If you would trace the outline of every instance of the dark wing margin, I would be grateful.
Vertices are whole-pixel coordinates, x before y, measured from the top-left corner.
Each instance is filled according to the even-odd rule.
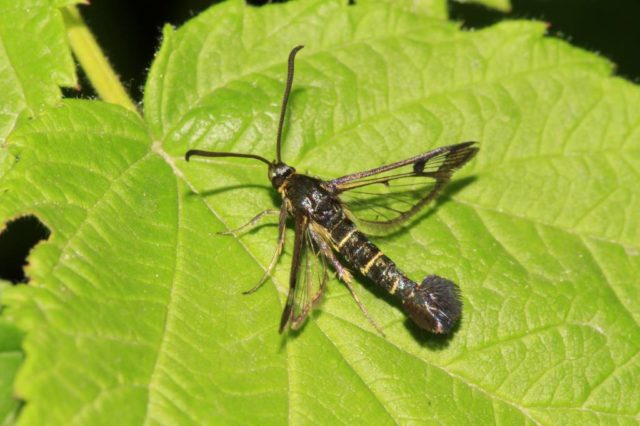
[[[354,216],[358,223],[370,229],[388,230],[401,224],[413,216],[438,196],[442,189],[450,179],[453,173],[473,158],[479,150],[476,142],[465,142],[459,144],[441,147],[408,159],[369,170],[344,176],[325,183],[327,189],[339,195],[346,209]]]
[[[328,279],[326,260],[313,240],[309,226],[309,219],[300,213],[295,219],[295,225],[294,248],[290,273],[289,290],[286,304],[282,314],[279,331],[283,332],[288,325],[295,330],[302,326],[312,309],[320,300]]]

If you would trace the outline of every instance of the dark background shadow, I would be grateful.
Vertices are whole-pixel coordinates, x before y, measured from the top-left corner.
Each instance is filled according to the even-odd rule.
[[[43,240],[47,240],[50,236],[50,230],[36,217],[32,215],[27,215],[15,219],[5,224],[0,224],[0,279],[15,283],[22,283],[27,282],[24,272],[24,267],[27,262],[27,257],[31,249],[38,243]]]
[[[617,64],[617,74],[637,82],[640,76],[640,55],[637,48],[640,44],[640,26],[637,21],[640,14],[640,3],[636,0],[512,0],[513,10],[509,13],[503,13],[480,6],[449,1],[450,19],[462,22],[464,29],[481,28],[506,19],[536,19],[550,23],[549,34],[565,39],[575,45],[601,54]],[[209,0],[176,0],[155,2],[151,8],[148,2],[119,0],[93,0],[90,6],[81,7],[82,14],[135,100],[140,101],[144,82],[155,52],[159,46],[162,27],[166,22],[178,27],[216,2]],[[91,87],[83,76],[82,96],[94,96]],[[261,4],[266,2],[251,0],[251,4]]]

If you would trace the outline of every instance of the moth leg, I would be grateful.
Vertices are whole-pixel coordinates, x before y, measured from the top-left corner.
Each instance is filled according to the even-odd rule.
[[[243,230],[247,228],[253,227],[257,222],[265,216],[270,215],[275,215],[279,213],[279,210],[272,209],[268,209],[259,213],[248,222],[241,226],[237,228],[225,231],[219,232],[216,234],[221,235],[231,235]]]
[[[343,280],[343,281],[349,290],[354,300],[360,309],[367,319],[372,325],[383,337],[387,337],[386,336],[380,325],[375,321],[359,298],[355,290],[351,284],[351,282],[347,280]]]
[[[357,305],[367,319],[378,332],[384,337],[387,337],[382,329],[373,318],[359,298],[352,285],[351,286],[352,277],[351,273],[342,265],[326,242],[316,233],[312,231],[311,234],[325,257],[325,258],[329,260],[333,267],[335,269],[339,279],[345,283]]]
[[[278,240],[276,249],[268,266],[258,283],[252,288],[242,293],[244,294],[250,294],[256,291],[264,284],[271,273],[284,249],[286,225],[287,211],[286,204],[283,202],[279,212],[278,235]]]

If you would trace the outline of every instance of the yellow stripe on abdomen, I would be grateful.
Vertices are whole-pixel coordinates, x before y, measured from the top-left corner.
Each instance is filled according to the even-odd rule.
[[[366,264],[364,267],[360,268],[360,270],[363,275],[367,275],[368,272],[372,266],[379,258],[383,256],[383,252],[382,251],[378,251]]]

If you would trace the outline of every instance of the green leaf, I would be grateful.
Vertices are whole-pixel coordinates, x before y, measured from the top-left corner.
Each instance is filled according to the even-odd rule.
[[[424,15],[442,19],[447,19],[448,15],[448,11],[447,2],[442,0],[386,0],[389,4],[399,8],[403,8],[410,12],[424,14]],[[382,0],[358,0],[357,3],[359,6],[363,5],[365,6],[379,4]]]
[[[48,241],[37,246],[29,258],[30,285],[9,289],[3,296],[7,318],[26,330],[26,359],[14,387],[26,403],[19,417],[22,423],[280,423],[539,423],[638,423],[639,415],[640,289],[640,231],[638,227],[640,150],[640,91],[634,84],[610,76],[610,63],[558,40],[543,37],[543,23],[510,21],[475,33],[460,31],[455,25],[386,3],[345,6],[344,2],[316,0],[253,8],[239,1],[218,4],[177,30],[167,27],[146,86],[144,121],[123,108],[94,101],[68,101],[18,128],[10,139],[11,155],[19,159],[0,181],[0,221],[27,213],[36,214],[53,232]],[[276,228],[265,225],[238,238],[215,235],[276,204],[263,164],[237,159],[183,162],[184,151],[194,147],[274,156],[274,139],[288,52],[296,43],[308,46],[299,55],[282,157],[300,171],[330,178],[464,140],[480,140],[479,158],[463,169],[439,205],[399,233],[375,241],[415,280],[433,272],[458,282],[466,305],[461,326],[448,340],[417,331],[388,297],[357,287],[361,299],[388,336],[377,335],[340,283],[331,279],[325,300],[301,332],[281,337],[276,331],[287,288],[289,252],[282,259],[272,280],[253,296],[240,295],[260,278],[275,246]]]
[[[19,115],[25,111],[29,116],[46,106],[57,102],[60,98],[60,86],[73,86],[77,84],[74,64],[67,43],[65,29],[58,8],[79,1],[65,0],[52,1],[42,0],[22,0],[16,1],[2,0],[0,4],[0,106],[0,146],[4,145],[5,140],[14,126]]]
[[[483,5],[489,8],[492,8],[503,12],[507,12],[511,11],[511,0],[454,0],[460,3],[473,3]]]
[[[13,398],[13,384],[16,373],[23,359],[23,355],[20,346],[22,338],[22,334],[17,327],[0,317],[0,424],[7,425],[12,423],[18,408],[18,401]],[[0,306],[2,306],[2,294],[5,289],[9,288],[10,283],[0,280]]]

